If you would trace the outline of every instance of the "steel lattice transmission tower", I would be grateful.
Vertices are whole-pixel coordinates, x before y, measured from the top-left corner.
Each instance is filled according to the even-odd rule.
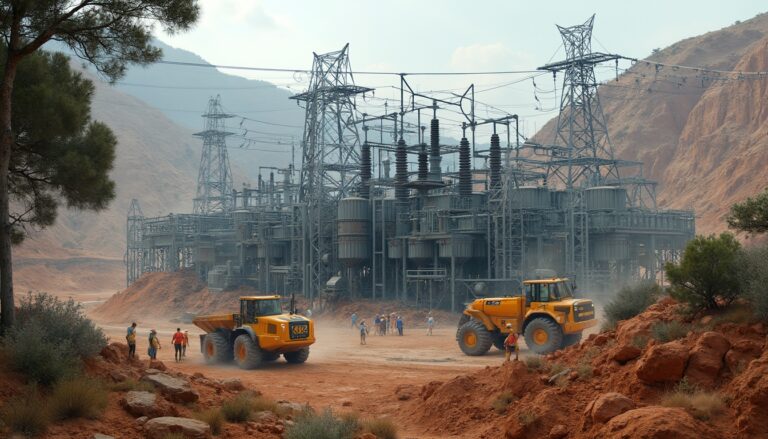
[[[592,52],[591,44],[594,14],[584,24],[568,27],[558,27],[566,54],[566,60],[548,64],[538,69],[554,73],[565,72],[555,137],[546,177],[548,182],[563,185],[570,193],[566,215],[566,273],[589,285],[591,274],[589,264],[589,234],[582,188],[611,184],[620,185],[619,165],[623,164],[615,159],[598,93],[598,85],[595,75],[595,65],[610,61],[618,62],[620,55]]]
[[[142,234],[144,219],[144,215],[137,199],[132,199],[127,215],[125,264],[126,264],[126,277],[127,286],[129,286],[139,278],[143,273],[143,264],[144,260],[143,255]]]
[[[321,290],[328,279],[336,270],[336,263],[333,259],[336,230],[336,201],[350,194],[359,180],[360,158],[359,154],[360,138],[356,122],[357,118],[355,96],[372,89],[355,85],[349,60],[347,43],[341,50],[324,54],[315,54],[308,90],[291,98],[305,104],[305,120],[302,147],[302,161],[299,200],[307,209],[301,215],[304,243],[303,259],[300,263],[297,256],[292,262],[293,270],[302,272],[304,294],[312,298]]]
[[[556,132],[553,144],[565,147],[549,165],[548,180],[555,179],[563,183],[567,189],[578,185],[585,186],[599,186],[610,180],[619,180],[618,168],[608,133],[605,118],[598,95],[598,85],[595,75],[595,65],[609,61],[616,61],[622,57],[618,55],[592,52],[591,43],[594,15],[583,24],[569,27],[558,27],[566,54],[566,60],[548,64],[538,69],[554,73],[564,72],[564,77]]]
[[[203,139],[203,145],[198,176],[196,196],[194,200],[193,213],[203,215],[229,212],[233,206],[233,199],[232,195],[233,181],[225,138],[233,133],[225,131],[224,121],[234,116],[223,112],[220,102],[220,95],[209,99],[207,111],[203,116],[205,120],[205,127],[204,131],[193,134]]]

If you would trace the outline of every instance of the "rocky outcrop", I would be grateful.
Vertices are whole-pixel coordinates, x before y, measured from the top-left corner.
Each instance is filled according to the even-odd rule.
[[[189,403],[197,401],[200,398],[198,392],[191,388],[188,381],[180,378],[176,378],[163,373],[156,373],[158,374],[146,375],[141,379],[152,384],[170,401],[181,403]]]
[[[701,335],[690,352],[690,356],[687,367],[685,371],[685,377],[692,383],[705,388],[711,388],[713,387],[724,364],[724,357],[730,348],[730,343],[721,333],[709,331]]]
[[[120,405],[129,413],[135,417],[143,417],[152,418],[173,415],[178,415],[178,409],[164,400],[158,398],[155,393],[144,391],[128,391],[120,401]]]
[[[674,382],[679,381],[683,376],[689,356],[689,350],[685,345],[677,341],[652,346],[640,359],[637,364],[635,371],[638,378],[644,382],[651,384],[655,383]]]
[[[625,412],[635,408],[635,403],[629,398],[622,394],[614,392],[608,392],[600,395],[588,405],[584,414],[590,416],[593,422],[597,424],[607,422],[611,419]]]
[[[631,410],[613,418],[606,424],[597,437],[608,439],[625,439],[629,438],[644,439],[690,439],[713,438],[718,437],[704,424],[696,420],[684,410],[679,408],[671,408],[656,406],[650,406]]]
[[[725,362],[731,372],[740,372],[748,366],[749,362],[757,358],[762,354],[764,343],[753,340],[738,340],[733,343],[730,349],[725,356]]]
[[[172,434],[183,435],[183,437],[191,439],[207,439],[211,438],[210,426],[206,423],[198,420],[178,417],[159,417],[147,421],[144,425],[144,431],[147,439],[162,439]]]

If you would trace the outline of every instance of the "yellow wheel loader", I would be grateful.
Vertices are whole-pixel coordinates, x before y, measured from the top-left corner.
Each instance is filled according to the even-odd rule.
[[[525,341],[529,349],[538,354],[546,354],[567,346],[577,343],[581,340],[582,331],[597,324],[593,302],[587,299],[575,299],[568,278],[552,278],[547,279],[528,280],[523,282],[523,294],[518,296],[477,299],[467,306],[459,322],[456,338],[460,348],[466,355],[474,356],[485,355],[493,344],[499,349],[503,349],[503,343],[510,331],[506,325],[511,323],[513,332],[524,335]]]
[[[294,312],[293,299],[291,303],[291,311],[287,313],[282,310],[281,297],[276,296],[245,296],[240,298],[240,313],[200,316],[193,319],[194,324],[204,330],[207,334],[201,335],[201,350],[205,359],[209,364],[224,363],[233,360],[243,369],[253,369],[258,367],[264,362],[277,360],[282,355],[288,363],[304,363],[309,355],[309,346],[315,342],[313,321]]]

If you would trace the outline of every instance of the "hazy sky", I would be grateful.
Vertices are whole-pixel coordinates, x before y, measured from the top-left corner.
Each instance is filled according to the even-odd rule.
[[[727,2],[703,0],[693,1],[650,0],[629,2],[618,0],[583,1],[417,1],[391,0],[387,2],[324,0],[201,0],[202,18],[191,32],[176,36],[160,36],[168,44],[195,52],[213,64],[295,68],[311,68],[312,51],[320,53],[338,49],[349,42],[352,67],[357,70],[429,71],[506,70],[530,69],[564,57],[555,25],[571,25],[583,22],[596,12],[593,49],[640,58],[648,56],[653,48],[667,46],[681,39],[718,29],[768,10],[765,1],[748,0]],[[554,98],[547,102],[545,92],[537,96],[542,102],[537,111],[532,84],[526,83],[489,93],[485,101],[513,112],[519,111],[535,124],[553,116]],[[427,89],[465,86],[472,82],[485,87],[511,81],[515,77],[462,77],[458,78],[414,78],[417,86]],[[231,72],[298,88],[307,80],[302,75]],[[396,78],[357,76],[357,84],[373,86],[396,85]],[[541,78],[539,86],[554,88],[553,82]],[[376,96],[386,96],[386,90],[381,89]]]

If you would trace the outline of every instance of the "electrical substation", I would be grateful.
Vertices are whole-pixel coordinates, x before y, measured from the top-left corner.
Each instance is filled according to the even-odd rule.
[[[146,218],[134,199],[127,216],[127,284],[148,272],[193,270],[215,291],[247,285],[265,293],[298,294],[312,300],[333,300],[340,297],[398,300],[458,311],[470,298],[517,294],[523,281],[546,269],[575,280],[580,290],[596,289],[637,279],[657,279],[665,261],[676,260],[695,231],[693,211],[663,210],[656,203],[656,183],[642,177],[642,163],[615,158],[599,97],[595,66],[619,61],[619,55],[591,51],[593,17],[581,26],[559,27],[567,58],[538,68],[563,80],[556,123],[548,139],[529,140],[520,135],[520,119],[514,114],[486,119],[477,116],[474,84],[450,97],[413,89],[407,74],[399,75],[399,106],[390,105],[380,114],[362,113],[356,103],[375,90],[355,83],[347,46],[333,53],[315,54],[308,89],[292,97],[305,111],[303,136],[295,152],[300,163],[282,168],[265,168],[255,184],[235,187],[227,150],[228,118],[218,98],[211,99],[203,117],[202,152],[192,213]],[[463,132],[458,142],[443,134],[448,123]],[[464,117],[459,124],[448,113]]]

